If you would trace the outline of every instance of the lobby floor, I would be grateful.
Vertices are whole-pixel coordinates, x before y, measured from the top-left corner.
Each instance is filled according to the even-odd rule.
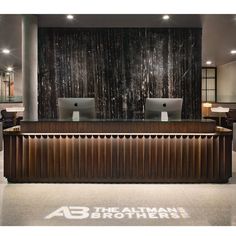
[[[7,184],[6,180],[3,176],[3,152],[0,152],[0,225],[15,225],[19,226],[23,225],[27,226],[34,225],[49,225],[53,226],[66,225],[102,225],[107,226],[111,225],[158,226],[158,225],[167,226],[171,225],[176,226],[203,226],[208,225],[213,226],[217,225],[222,226],[236,225],[236,152],[233,152],[233,176],[228,184]]]

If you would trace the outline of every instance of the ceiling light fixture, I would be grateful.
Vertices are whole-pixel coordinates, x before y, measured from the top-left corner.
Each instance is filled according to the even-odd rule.
[[[236,50],[234,49],[235,50],[231,50],[230,53],[232,54],[236,54]]]
[[[2,49],[2,53],[7,54],[11,53],[10,52],[10,50],[6,48],[4,49]]]
[[[7,71],[11,72],[12,70],[13,72],[13,68],[9,66],[8,68],[7,66]]]
[[[170,16],[169,18],[169,15],[165,15],[161,18],[164,20],[169,20]]]
[[[207,66],[208,65],[211,65],[212,63],[212,61],[206,61]]]
[[[75,18],[74,17],[73,15],[67,15],[67,19],[71,20]]]

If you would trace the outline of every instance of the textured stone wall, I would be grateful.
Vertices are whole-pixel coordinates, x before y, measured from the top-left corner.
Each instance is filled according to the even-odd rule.
[[[200,118],[201,114],[201,29],[197,28],[129,28],[72,28],[68,29],[58,28],[39,28],[39,72],[38,77],[39,107],[39,118],[57,118],[57,97],[95,97],[97,114],[99,118],[116,118],[120,119],[143,118],[145,101],[147,97],[173,98],[180,97],[184,98],[182,114],[183,118]]]

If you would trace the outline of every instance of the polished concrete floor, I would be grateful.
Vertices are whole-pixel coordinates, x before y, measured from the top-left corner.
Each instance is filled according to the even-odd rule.
[[[150,226],[161,225],[165,226],[172,225],[195,226],[216,225],[223,226],[236,225],[236,152],[233,153],[233,176],[228,184],[7,184],[6,180],[3,176],[3,154],[1,151],[0,158],[0,225],[26,225],[56,225],[135,225]]]

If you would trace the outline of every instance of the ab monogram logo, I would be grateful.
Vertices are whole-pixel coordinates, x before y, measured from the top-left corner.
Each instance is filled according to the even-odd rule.
[[[73,220],[92,219],[186,219],[190,217],[186,210],[182,207],[169,207],[165,208],[159,207],[160,208],[154,207],[122,207],[124,208],[118,207],[93,207],[91,208],[83,206],[62,206],[49,214],[45,218],[46,220],[58,217],[65,218],[69,220]]]

